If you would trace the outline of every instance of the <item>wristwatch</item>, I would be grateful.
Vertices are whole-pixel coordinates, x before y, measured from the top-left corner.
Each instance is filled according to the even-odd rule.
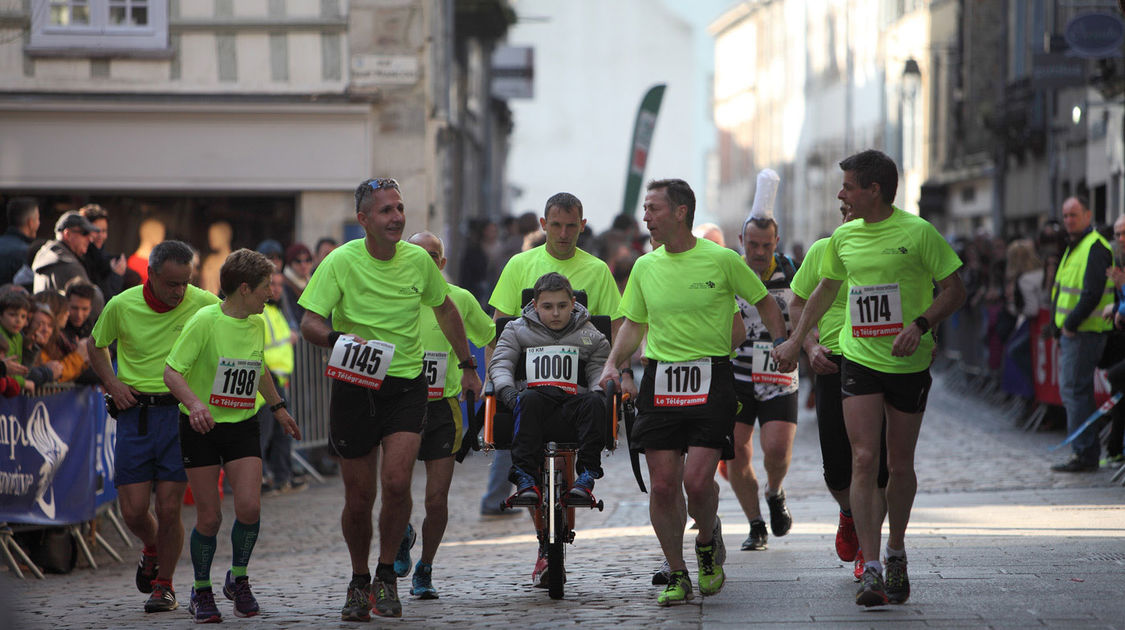
[[[777,347],[786,341],[786,337],[779,337],[775,339],[774,339],[772,343],[773,343],[773,347]]]
[[[922,316],[918,316],[913,322],[920,330],[923,335],[930,330],[930,324],[926,318]]]
[[[278,410],[287,408],[287,402],[283,400],[270,406],[270,412],[277,412]]]
[[[470,355],[470,357],[460,362],[457,367],[463,370],[468,369],[477,369],[477,364],[474,357]]]

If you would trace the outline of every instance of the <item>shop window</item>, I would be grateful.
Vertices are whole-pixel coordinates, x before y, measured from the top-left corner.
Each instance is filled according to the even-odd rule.
[[[31,35],[27,52],[32,53],[88,54],[94,56],[101,54],[127,54],[132,51],[166,51],[168,47],[168,0],[32,0]]]

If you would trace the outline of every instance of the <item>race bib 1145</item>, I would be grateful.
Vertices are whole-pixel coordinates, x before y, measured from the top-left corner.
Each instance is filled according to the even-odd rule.
[[[395,351],[394,344],[376,340],[371,340],[362,344],[355,341],[352,337],[341,335],[333,348],[326,370],[326,376],[348,383],[378,390],[384,381]]]

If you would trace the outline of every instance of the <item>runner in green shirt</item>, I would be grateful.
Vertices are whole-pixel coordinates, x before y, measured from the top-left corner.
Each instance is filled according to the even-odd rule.
[[[681,604],[693,597],[693,588],[687,573],[682,548],[686,520],[679,508],[681,491],[686,491],[689,512],[698,526],[695,548],[699,566],[700,592],[705,595],[717,594],[724,585],[722,527],[715,527],[719,488],[713,480],[722,451],[729,448],[737,404],[730,362],[732,317],[736,311],[735,295],[755,305],[774,340],[784,340],[785,326],[780,309],[757,277],[735,252],[691,235],[696,200],[689,185],[680,179],[650,181],[644,204],[644,219],[654,241],[664,245],[636,261],[618,312],[625,319],[598,384],[620,379],[619,368],[625,366],[647,331],[648,339],[644,354],[649,360],[637,400],[638,416],[629,443],[645,451],[650,477],[650,518],[672,572],[667,585],[656,601],[661,605]],[[792,359],[778,366],[785,371],[796,367]]]
[[[400,187],[394,179],[380,178],[362,181],[355,191],[356,218],[366,235],[334,249],[315,270],[298,303],[307,310],[301,322],[301,332],[310,343],[332,348],[327,371],[333,378],[330,406],[330,442],[341,458],[341,473],[346,491],[341,530],[348,547],[353,573],[341,619],[367,622],[372,606],[379,616],[401,617],[394,562],[411,513],[411,471],[419,449],[427,405],[427,383],[422,371],[421,310],[432,307],[441,330],[452,346],[462,387],[479,395],[481,387],[460,314],[448,294],[448,285],[424,249],[401,240],[406,218]],[[371,516],[376,492],[376,478],[383,492],[379,524],[379,556],[373,583],[368,564],[372,534]],[[380,468],[377,446],[382,446],[383,460]]]
[[[861,549],[868,550],[861,586],[855,597],[858,605],[871,606],[905,602],[910,594],[904,539],[917,484],[914,468],[914,453],[931,381],[928,367],[934,342],[929,328],[954,312],[965,300],[965,290],[957,271],[962,263],[931,224],[892,205],[898,182],[897,165],[882,152],[868,150],[842,160],[843,185],[838,197],[855,219],[838,228],[829,241],[820,270],[822,278],[810,297],[792,337],[772,352],[779,361],[795,360],[811,327],[829,308],[846,281],[848,289],[848,307],[841,335],[843,412],[852,448],[853,467],[850,494],[854,522]],[[878,554],[883,517],[876,480],[884,412],[886,419],[886,446],[889,477],[885,494],[890,527],[886,550],[886,582]],[[938,296],[933,298],[933,283],[937,283]]]
[[[97,321],[87,342],[89,360],[107,393],[107,404],[116,411],[117,431],[115,446],[115,483],[125,524],[144,544],[135,580],[138,591],[151,594],[145,605],[146,612],[163,612],[179,608],[171,580],[182,550],[184,534],[180,513],[187,480],[179,446],[177,402],[162,379],[166,358],[186,322],[202,307],[220,302],[217,297],[190,284],[195,252],[188,244],[169,239],[154,246],[148,259],[148,277],[143,286],[130,288],[110,299]],[[108,346],[116,342],[118,373],[114,373]],[[155,493],[155,516],[149,509]]]
[[[236,617],[257,616],[260,608],[249,586],[247,566],[258,536],[260,524],[261,461],[260,428],[257,416],[259,391],[286,433],[299,440],[300,433],[263,362],[265,324],[261,312],[270,295],[270,278],[275,266],[263,254],[242,248],[230,254],[220,268],[220,287],[226,297],[222,303],[201,308],[185,325],[166,360],[163,381],[180,402],[179,430],[182,458],[196,503],[196,521],[190,540],[191,556],[195,576],[189,610],[197,624],[222,621],[215,603],[209,572],[217,546],[217,535],[222,518],[221,499],[218,488],[221,468],[234,492],[235,521],[231,531],[233,559],[222,589],[225,596],[234,601]]]
[[[841,286],[831,306],[804,341],[803,347],[815,376],[813,381],[818,431],[826,485],[839,506],[838,526],[835,542],[837,557],[846,562],[853,562],[857,579],[862,577],[865,564],[856,534],[853,518],[849,491],[852,475],[852,461],[851,444],[846,430],[842,405],[840,369],[843,357],[840,351],[839,334],[845,323],[847,300],[847,287]],[[799,321],[808,299],[821,279],[820,268],[824,252],[830,241],[828,237],[817,241],[809,248],[802,265],[793,279],[791,286],[794,295],[790,304],[791,322]],[[877,488],[885,489],[887,481],[885,437],[880,443],[879,465],[877,479]],[[845,222],[851,219],[846,207],[841,207],[841,214]],[[884,497],[880,492],[875,498],[884,504],[878,510],[885,513]]]
[[[432,565],[448,521],[448,495],[454,470],[454,456],[460,449],[464,438],[462,412],[459,397],[462,390],[459,376],[449,361],[453,348],[442,332],[432,309],[423,308],[420,313],[422,346],[425,353],[423,363],[428,389],[427,417],[418,456],[426,467],[425,518],[422,525],[422,552],[414,571],[411,594],[421,599],[438,599],[438,594],[432,583]],[[462,317],[468,339],[479,348],[485,348],[495,337],[495,324],[482,309],[474,296],[463,288],[449,284],[449,295]],[[423,248],[435,262],[439,271],[445,269],[444,242],[434,234],[424,231],[411,235],[409,242]],[[414,528],[409,524],[395,560],[395,572],[401,578],[410,572],[410,551],[416,539]]]

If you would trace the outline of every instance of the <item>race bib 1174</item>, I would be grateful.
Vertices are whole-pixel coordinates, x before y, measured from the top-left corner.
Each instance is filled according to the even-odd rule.
[[[395,351],[394,344],[376,340],[371,340],[362,344],[355,341],[352,337],[341,335],[333,348],[326,370],[326,376],[348,383],[378,390],[385,379]]]
[[[852,328],[852,337],[858,338],[894,336],[903,330],[903,320],[899,284],[852,286],[849,291],[849,310]]]

